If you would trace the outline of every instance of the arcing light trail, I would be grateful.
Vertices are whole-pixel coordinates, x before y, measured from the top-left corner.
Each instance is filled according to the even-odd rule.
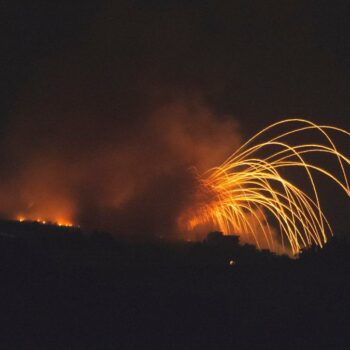
[[[253,241],[258,248],[267,247],[273,251],[278,251],[277,245],[281,245],[283,251],[291,251],[294,255],[299,253],[303,248],[315,244],[321,247],[327,242],[327,237],[333,234],[332,229],[322,209],[315,177],[316,173],[323,174],[333,181],[350,197],[349,183],[346,172],[350,163],[350,159],[339,151],[331,137],[331,133],[340,134],[349,138],[350,133],[337,127],[320,125],[301,119],[288,119],[273,124],[258,133],[244,144],[225,161],[219,166],[211,169],[199,177],[201,191],[208,194],[209,200],[201,204],[193,217],[188,220],[188,228],[192,230],[199,225],[210,223],[226,234],[236,233],[248,241]],[[294,184],[284,174],[292,168],[302,170],[309,184],[310,190],[306,191]],[[315,157],[325,156],[333,158],[337,165],[339,171],[331,171],[309,160],[310,156]],[[307,138],[315,133],[324,140],[320,143],[305,143],[294,145],[287,141],[302,139],[306,132]],[[286,126],[287,130],[260,143],[255,142],[262,136]],[[279,238],[276,237],[276,230],[279,231]]]
[[[289,119],[272,124],[258,133],[244,144],[219,166],[210,169],[203,174],[197,176],[196,181],[190,183],[199,184],[198,191],[193,198],[193,186],[188,191],[191,195],[187,197],[181,210],[165,214],[178,216],[177,227],[173,230],[178,234],[184,232],[190,236],[204,228],[215,228],[226,234],[239,234],[243,242],[254,243],[260,249],[266,248],[276,252],[285,252],[296,255],[305,247],[315,244],[322,247],[333,232],[321,206],[321,201],[316,174],[325,175],[350,197],[349,181],[347,175],[350,163],[350,158],[339,151],[333,139],[343,137],[348,145],[350,133],[337,127],[320,125],[301,119]],[[51,203],[56,197],[57,191],[48,191],[45,195],[51,205],[47,208],[35,198],[29,198],[31,203],[37,202],[39,206],[32,212],[24,209],[18,211],[17,221],[33,221],[43,224],[55,224],[59,226],[78,227],[79,219],[72,213],[80,211],[73,198],[68,197],[61,203]],[[109,200],[106,209],[117,209],[111,212],[118,213],[119,208],[109,207]],[[118,182],[111,184],[111,194],[115,193],[114,188]],[[111,227],[118,227],[118,215]],[[101,179],[92,177],[92,183]],[[206,156],[211,157],[205,152],[201,152]],[[134,174],[132,167],[129,174]]]

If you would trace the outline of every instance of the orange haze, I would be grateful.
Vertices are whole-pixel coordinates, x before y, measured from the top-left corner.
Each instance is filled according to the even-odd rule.
[[[161,105],[130,119],[126,117],[116,119],[86,114],[78,117],[70,113],[62,115],[46,108],[18,117],[10,128],[8,137],[3,144],[3,169],[1,176],[0,194],[2,198],[0,209],[3,217],[12,218],[22,217],[27,219],[79,225],[88,228],[105,229],[115,233],[137,236],[188,236],[181,222],[182,214],[197,202],[197,183],[195,171],[201,172],[223,161],[240,143],[237,123],[231,118],[219,117],[199,103],[189,104],[177,101]]]

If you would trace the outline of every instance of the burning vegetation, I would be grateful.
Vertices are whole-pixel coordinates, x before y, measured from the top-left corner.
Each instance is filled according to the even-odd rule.
[[[199,185],[194,168],[202,172],[225,159],[240,142],[237,123],[231,118],[217,116],[198,102],[188,103],[178,101],[151,110],[137,121],[102,118],[101,123],[82,124],[68,118],[63,123],[55,114],[48,123],[35,116],[32,124],[21,118],[15,122],[14,131],[8,133],[9,138],[3,141],[3,165],[1,175],[0,193],[3,199],[0,210],[4,219],[19,219],[79,226],[90,229],[99,229],[132,237],[159,237],[174,238],[187,235],[179,230],[178,218],[184,210],[194,205],[195,194]]]
[[[35,168],[35,162],[19,173],[19,183],[25,179],[13,197],[22,200],[13,202],[11,207],[2,209],[9,216],[13,215],[9,209],[19,210],[26,215],[16,215],[18,221],[32,221],[43,224],[50,223],[65,227],[80,226],[103,229],[134,236],[154,235],[158,237],[203,238],[208,231],[217,229],[227,234],[239,234],[243,243],[251,243],[262,249],[268,249],[275,252],[296,255],[304,248],[313,245],[323,246],[333,232],[322,208],[315,174],[322,174],[329,178],[350,196],[347,173],[350,160],[339,151],[331,137],[332,132],[349,138],[349,132],[335,127],[319,125],[300,119],[283,120],[264,129],[238,148],[234,124],[227,121],[218,122],[206,109],[192,111],[178,105],[157,112],[148,119],[142,131],[135,131],[139,135],[118,144],[98,147],[91,158],[85,155],[72,166],[58,158],[51,158],[45,167]],[[287,176],[291,169],[299,169],[307,179],[299,185]],[[237,150],[219,166],[213,168],[235,143]],[[333,159],[336,163],[327,169],[323,159],[313,159],[315,155]],[[62,166],[66,170],[52,173],[52,168],[58,169]],[[197,127],[199,121],[205,124],[198,131]],[[41,183],[41,190],[36,192],[39,179]],[[318,141],[311,140],[314,133],[318,137]],[[36,176],[30,178],[28,171]],[[276,134],[279,127],[283,130]],[[299,141],[306,137],[306,142]]]

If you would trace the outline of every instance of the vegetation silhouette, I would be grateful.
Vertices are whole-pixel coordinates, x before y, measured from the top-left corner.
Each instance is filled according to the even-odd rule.
[[[350,246],[348,241],[334,237],[323,249],[311,247],[295,259],[258,250],[253,246],[239,244],[239,236],[223,236],[220,232],[212,232],[201,242],[155,240],[151,241],[130,241],[97,231],[87,235],[79,229],[2,221],[0,225],[0,294],[3,348],[44,349],[149,349],[197,349],[218,348],[256,349],[323,348],[347,349],[349,344],[350,286]]]

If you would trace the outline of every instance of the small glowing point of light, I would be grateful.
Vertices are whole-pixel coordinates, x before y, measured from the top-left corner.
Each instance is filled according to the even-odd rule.
[[[236,265],[236,262],[234,260],[230,260],[229,263],[230,266],[232,266]]]
[[[73,224],[71,223],[57,222],[57,225],[61,227],[73,227]]]
[[[44,224],[44,226],[47,222],[46,221],[39,218],[40,219],[37,219],[34,221],[40,224]]]
[[[327,237],[333,234],[331,227],[322,210],[318,190],[316,183],[315,174],[321,174],[332,180],[350,197],[349,182],[346,171],[350,164],[350,158],[339,152],[330,135],[332,132],[349,138],[350,133],[337,127],[318,125],[303,119],[289,119],[275,123],[259,132],[244,144],[218,167],[214,167],[198,177],[201,192],[210,194],[210,200],[203,203],[187,224],[190,231],[199,225],[210,223],[226,234],[236,233],[249,242],[253,241],[259,249],[267,247],[272,251],[290,252],[295,256],[304,248],[314,244],[322,248],[327,241]],[[298,169],[303,172],[311,190],[305,191],[292,182],[285,175],[290,168]],[[318,165],[315,161],[310,161],[316,157],[325,156],[333,158],[338,168],[331,171]],[[315,135],[325,140],[319,144],[314,142],[294,144],[289,142],[293,137],[297,141],[303,139],[300,135]],[[255,141],[277,127],[290,127],[285,131],[271,137],[260,143]],[[275,232],[279,232],[280,237],[276,236]]]

